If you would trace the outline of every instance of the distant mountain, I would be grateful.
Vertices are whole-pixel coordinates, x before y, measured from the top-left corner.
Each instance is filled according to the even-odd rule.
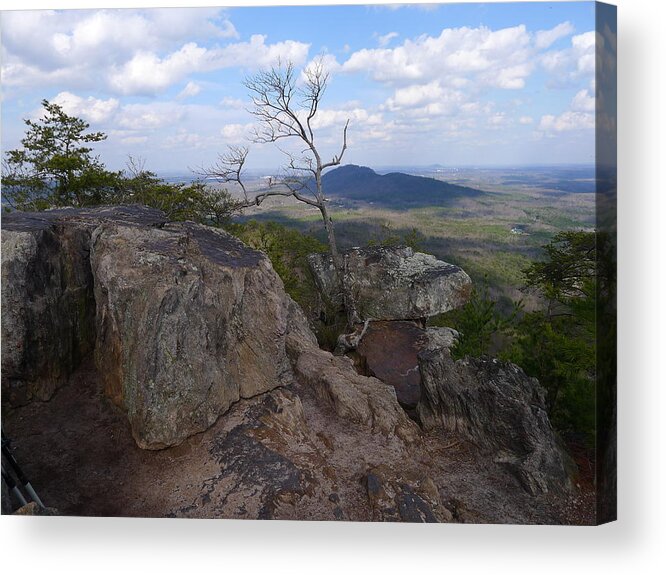
[[[381,175],[366,166],[346,165],[326,173],[322,180],[326,195],[332,198],[366,202],[392,208],[405,208],[436,205],[445,205],[458,198],[478,196],[484,194],[479,190],[453,184],[427,177],[415,176],[397,172]]]

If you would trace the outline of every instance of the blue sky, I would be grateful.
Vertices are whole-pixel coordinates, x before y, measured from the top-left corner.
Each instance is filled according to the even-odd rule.
[[[292,61],[300,70],[320,56],[332,76],[322,105],[316,136],[326,155],[338,150],[342,125],[349,118],[349,148],[344,161],[372,166],[441,164],[462,165],[589,163],[594,161],[594,73],[595,59],[594,4],[590,2],[543,2],[385,6],[320,6],[119,10],[15,11],[2,13],[2,150],[16,148],[24,131],[23,118],[39,117],[42,98],[60,103],[68,113],[85,118],[94,130],[106,131],[109,139],[95,148],[109,168],[122,169],[128,154],[145,158],[147,167],[156,171],[176,171],[211,163],[227,145],[246,144],[254,122],[242,79],[281,61]],[[273,145],[251,145],[249,167],[275,169],[284,157]]]

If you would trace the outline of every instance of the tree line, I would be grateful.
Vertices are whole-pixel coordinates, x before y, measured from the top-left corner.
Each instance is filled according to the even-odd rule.
[[[145,168],[145,160],[129,157],[125,170],[109,171],[98,156],[93,155],[91,144],[106,140],[106,133],[89,131],[89,124],[81,119],[67,114],[58,104],[42,100],[43,114],[38,120],[25,119],[26,132],[21,141],[22,148],[8,151],[3,159],[2,172],[2,196],[4,210],[36,211],[67,206],[78,207],[138,203],[163,210],[171,220],[191,220],[220,226],[241,209],[226,190],[208,189],[202,181],[180,184],[169,183]]]

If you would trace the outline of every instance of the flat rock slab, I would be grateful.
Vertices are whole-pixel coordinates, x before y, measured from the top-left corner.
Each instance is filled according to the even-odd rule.
[[[354,248],[343,254],[345,269],[345,282],[356,301],[357,308],[362,319],[383,320],[402,320],[427,318],[452,310],[465,304],[469,299],[472,283],[470,277],[459,267],[439,260],[432,255],[416,252],[408,247],[380,247]],[[335,271],[331,257],[326,254],[311,254],[308,260],[319,290],[323,297],[335,304],[341,302]]]
[[[479,455],[471,443],[452,441],[453,437],[433,435],[408,445],[397,438],[370,432],[366,426],[345,420],[319,398],[310,385],[274,390],[253,398],[239,401],[207,431],[188,438],[179,446],[157,451],[137,449],[126,416],[104,396],[101,378],[91,361],[86,364],[47,402],[32,402],[3,417],[3,428],[12,440],[12,452],[45,504],[65,516],[167,517],[379,521],[450,521],[465,522],[520,523],[592,523],[595,497],[585,499],[586,516],[580,515],[580,501],[529,494],[519,488],[507,468]]]

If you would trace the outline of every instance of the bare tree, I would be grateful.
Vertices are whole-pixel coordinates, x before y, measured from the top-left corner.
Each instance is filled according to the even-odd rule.
[[[214,179],[224,183],[232,182],[239,185],[243,193],[245,205],[252,205],[247,190],[242,179],[242,172],[244,168],[249,151],[248,147],[244,146],[229,146],[227,151],[223,154],[219,154],[216,163],[210,167],[203,167],[193,171],[207,178]]]
[[[245,80],[244,84],[249,91],[252,99],[251,112],[259,122],[251,141],[261,144],[271,143],[276,144],[287,139],[300,141],[305,147],[297,154],[280,148],[287,158],[282,176],[269,179],[268,187],[250,199],[242,180],[242,172],[249,150],[245,147],[230,147],[228,152],[219,156],[218,161],[214,166],[198,171],[201,175],[223,182],[234,182],[240,185],[245,196],[244,207],[258,205],[271,196],[287,196],[317,208],[321,215],[350,327],[360,322],[353,297],[345,279],[344,259],[338,250],[334,224],[330,215],[322,181],[323,171],[340,164],[347,148],[348,119],[342,128],[340,152],[329,160],[324,160],[315,139],[314,127],[321,102],[327,87],[329,75],[324,69],[322,61],[318,60],[305,69],[303,83],[298,83],[295,69],[292,63],[261,72]]]

